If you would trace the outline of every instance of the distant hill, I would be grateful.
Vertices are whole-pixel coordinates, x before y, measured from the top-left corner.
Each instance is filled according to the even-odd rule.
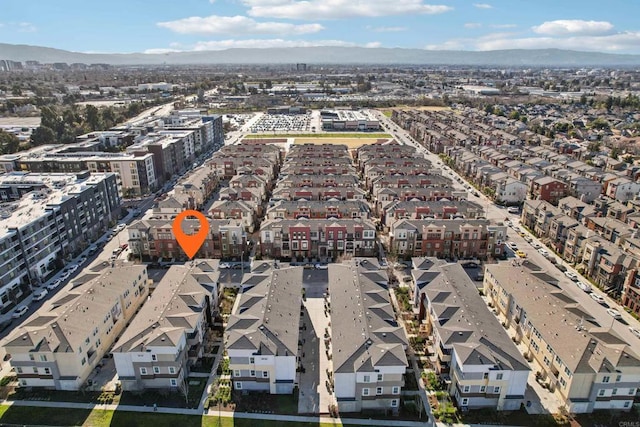
[[[44,63],[64,62],[69,63],[102,63],[115,65],[208,64],[272,64],[295,63],[320,64],[400,64],[453,65],[537,66],[571,67],[582,66],[610,67],[615,66],[640,66],[640,55],[631,55],[563,50],[558,49],[475,51],[434,51],[418,49],[385,48],[333,47],[318,47],[246,49],[241,48],[214,51],[174,52],[162,54],[133,53],[129,54],[107,54],[81,53],[45,47],[7,44],[0,43],[0,59],[19,61],[35,60]]]

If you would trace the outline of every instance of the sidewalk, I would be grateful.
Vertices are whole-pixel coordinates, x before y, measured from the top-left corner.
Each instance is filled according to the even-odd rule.
[[[199,416],[267,420],[299,422],[328,423],[332,424],[382,426],[411,427],[426,427],[424,422],[382,419],[339,418],[285,415],[220,411],[212,410],[206,413],[198,409],[190,409],[158,407],[154,412],[153,406],[111,405],[107,404],[101,405],[83,403],[40,401],[3,401],[1,405],[8,406],[63,408],[91,410],[105,410],[142,413],[177,414]],[[490,425],[454,424],[437,423],[437,427],[495,427]]]

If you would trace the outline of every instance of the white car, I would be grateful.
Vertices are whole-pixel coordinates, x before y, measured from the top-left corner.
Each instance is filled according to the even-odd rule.
[[[61,278],[51,283],[46,286],[48,290],[53,290],[57,288],[62,282]]]
[[[511,249],[516,250],[517,248],[517,244],[514,242],[508,242],[507,244]]]
[[[21,317],[28,312],[28,307],[23,305],[15,309],[11,316],[13,319],[17,319]]]
[[[567,277],[573,281],[578,281],[579,279],[578,275],[570,271],[567,271],[564,273],[566,277]]]
[[[79,267],[77,264],[72,264],[68,269],[69,273],[71,274],[77,271]]]
[[[532,246],[536,249],[541,249],[542,247],[542,245],[540,243],[536,242],[532,242]]]
[[[42,290],[36,293],[34,293],[33,298],[34,301],[39,301],[45,298],[48,293],[48,290],[46,289],[42,289]]]
[[[582,290],[588,293],[592,291],[592,287],[590,285],[580,281],[579,281],[575,284]]]
[[[126,229],[126,224],[119,224],[115,227],[115,231],[118,232],[122,231],[125,227]]]
[[[230,264],[223,262],[219,264],[219,269],[228,269],[230,268]]]
[[[545,249],[542,248],[538,249],[538,252],[545,257],[548,257],[549,256],[549,252]]]
[[[605,303],[605,299],[601,296],[600,295],[595,293],[591,293],[590,295],[592,299],[599,303],[599,304],[604,305]]]
[[[317,263],[314,267],[316,269],[324,270],[328,269],[328,265],[324,264]]]
[[[622,316],[620,312],[614,309],[610,309],[612,308],[606,310],[608,314],[617,320],[621,320],[622,318]]]
[[[78,261],[78,265],[82,265],[87,261],[87,257],[83,256],[81,257],[80,257]]]
[[[637,328],[629,327],[630,332],[638,338],[640,338],[640,328]]]
[[[519,208],[515,206],[511,206],[507,208],[507,212],[510,213],[515,214],[519,213]]]
[[[61,280],[63,281],[69,278],[71,274],[69,271],[65,271],[61,274],[60,279]]]

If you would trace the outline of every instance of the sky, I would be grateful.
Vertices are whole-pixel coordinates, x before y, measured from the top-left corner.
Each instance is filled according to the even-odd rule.
[[[320,0],[102,0],[0,0],[0,42],[51,47],[79,52],[112,53],[217,50],[232,48],[312,46],[346,46],[481,51],[485,50],[555,48],[616,53],[640,54],[640,0]]]

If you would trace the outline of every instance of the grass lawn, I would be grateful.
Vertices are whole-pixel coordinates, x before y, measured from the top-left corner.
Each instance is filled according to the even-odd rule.
[[[225,417],[205,416],[207,417],[172,414],[138,413],[119,411],[97,410],[87,410],[60,408],[11,407],[2,405],[0,409],[0,423],[22,425],[26,423],[53,426],[119,427],[173,427],[177,426],[184,427],[328,427],[342,424],[303,422],[292,422],[244,419],[236,419]]]
[[[265,138],[269,139],[274,138],[350,138],[391,138],[392,136],[386,133],[369,133],[365,132],[359,133],[346,133],[335,132],[331,133],[305,133],[293,134],[295,133],[287,134],[250,134],[243,137],[246,139],[261,139]]]

